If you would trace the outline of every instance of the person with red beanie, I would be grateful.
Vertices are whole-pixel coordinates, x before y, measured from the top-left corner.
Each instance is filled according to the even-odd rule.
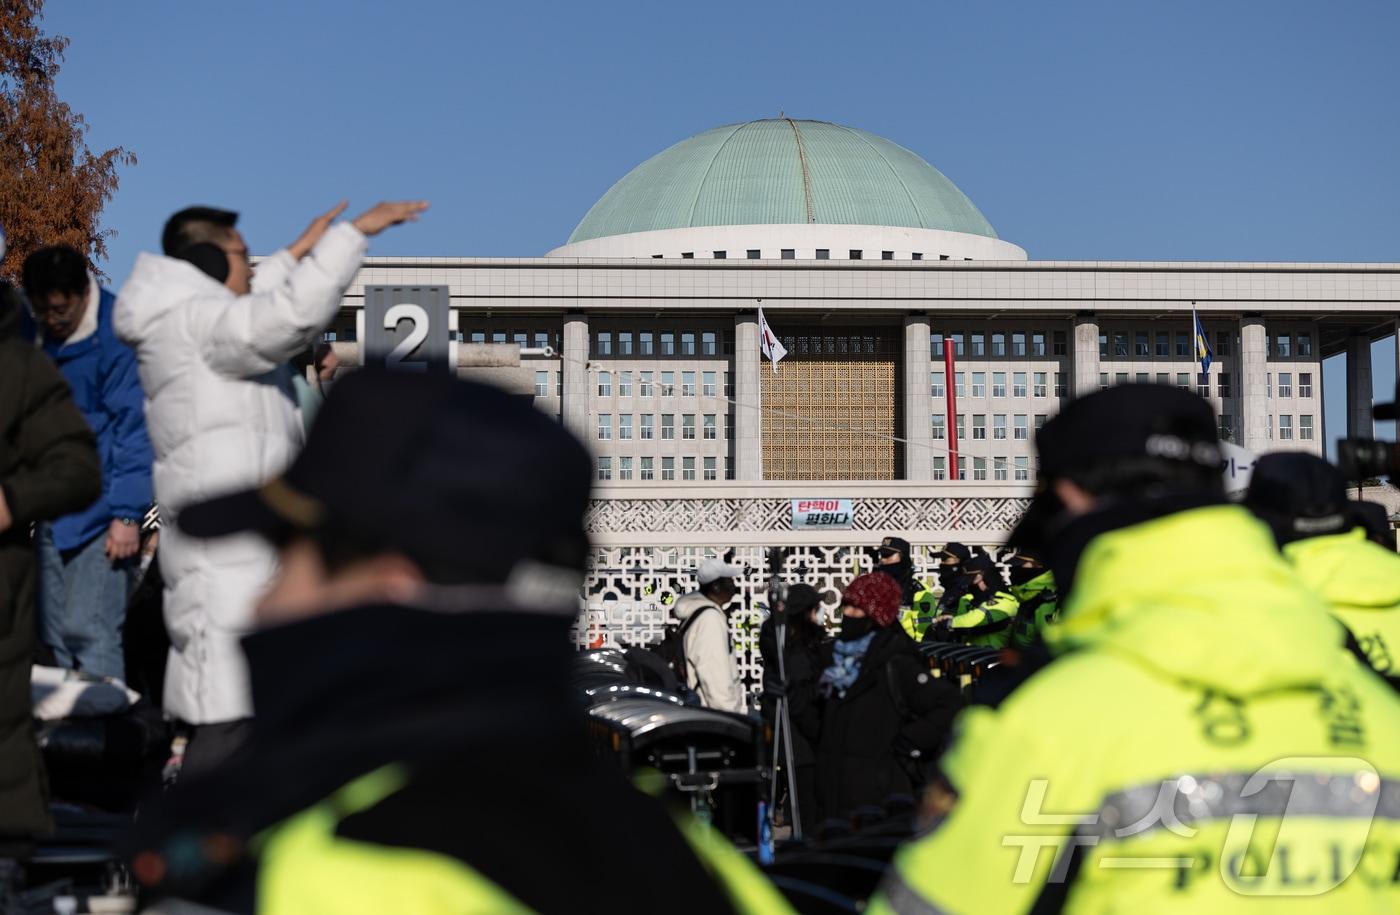
[[[898,624],[901,593],[898,583],[889,575],[869,572],[851,581],[842,598],[841,622],[837,637],[822,647],[822,669],[815,688],[821,709],[819,734],[809,735],[817,744],[818,819],[842,818],[862,805],[881,805],[890,795],[911,794],[920,788],[922,766],[933,759],[946,738],[953,718],[962,703],[958,689],[932,676],[916,645]]]

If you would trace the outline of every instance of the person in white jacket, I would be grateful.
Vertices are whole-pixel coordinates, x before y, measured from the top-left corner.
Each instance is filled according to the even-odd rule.
[[[255,275],[234,213],[206,207],[191,207],[170,217],[162,236],[163,257],[142,252],[118,297],[113,322],[119,337],[136,349],[150,436],[155,451],[154,490],[163,515],[159,560],[165,584],[164,615],[171,642],[164,692],[165,712],[194,729],[185,756],[185,773],[213,765],[243,739],[253,711],[240,639],[249,627],[254,605],[275,572],[275,550],[250,535],[203,542],[186,538],[174,522],[184,506],[271,480],[290,463],[305,437],[286,361],[321,335],[336,313],[367,249],[366,239],[395,224],[415,219],[428,205],[423,202],[381,203],[350,222],[333,223],[345,208],[344,202],[313,221],[297,242],[259,262]]]
[[[697,571],[698,590],[680,597],[675,606],[676,619],[684,628],[682,644],[686,662],[687,685],[696,692],[705,707],[743,714],[747,712],[747,702],[731,648],[726,609],[737,593],[735,579],[743,574],[743,570],[714,557],[701,563]]]

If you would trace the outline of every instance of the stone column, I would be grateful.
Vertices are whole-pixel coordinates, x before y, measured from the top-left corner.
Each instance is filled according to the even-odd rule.
[[[930,330],[930,321],[927,315],[911,315],[905,319],[905,379],[904,383],[905,447],[905,480],[928,481],[932,479],[932,454],[931,417],[933,410],[930,379],[932,368]]]
[[[564,426],[586,443],[592,443],[592,431],[590,427],[590,390],[588,364],[590,353],[590,342],[587,316],[579,313],[570,313],[565,316],[563,335],[563,351],[561,359],[562,386],[561,399],[561,413]]]
[[[1241,431],[1240,445],[1255,455],[1271,450],[1268,422],[1268,405],[1266,384],[1267,352],[1264,319],[1258,316],[1246,316],[1240,320],[1239,394]]]
[[[734,448],[736,481],[759,481],[763,479],[762,456],[762,435],[761,372],[764,368],[760,346],[759,324],[756,313],[736,315],[735,324],[734,378],[734,403],[730,407],[735,413],[735,437]]]
[[[1099,378],[1099,327],[1096,316],[1091,314],[1075,315],[1073,322],[1073,341],[1072,345],[1073,369],[1073,397],[1083,396],[1098,390]]]
[[[1372,383],[1371,348],[1370,340],[1366,336],[1352,335],[1347,340],[1346,368],[1347,436],[1354,438],[1374,438],[1374,425],[1372,407],[1373,388]]]

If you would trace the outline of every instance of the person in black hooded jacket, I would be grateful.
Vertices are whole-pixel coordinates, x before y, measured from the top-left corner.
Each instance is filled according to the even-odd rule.
[[[921,785],[923,763],[932,759],[944,742],[962,699],[955,687],[932,677],[915,644],[896,622],[899,610],[899,588],[890,576],[870,572],[853,580],[843,596],[841,629],[837,639],[824,644],[821,656],[822,670],[815,685],[821,712],[817,746],[818,818],[843,818],[862,805],[879,805],[892,795],[914,793]]]
[[[816,768],[816,750],[807,735],[820,729],[817,710],[812,700],[816,678],[820,673],[820,651],[827,634],[817,620],[820,613],[820,595],[811,585],[797,584],[790,587],[782,611],[785,624],[783,663],[786,685],[780,680],[777,641],[777,617],[770,615],[760,628],[759,644],[764,670],[761,709],[764,720],[771,726],[775,723],[778,703],[778,691],[785,688],[789,697],[789,716],[792,727],[793,762],[798,792],[798,809],[804,823],[815,824]]]
[[[85,508],[101,495],[101,469],[93,432],[74,403],[68,383],[43,352],[21,337],[22,304],[17,289],[0,279],[0,859],[26,856],[35,837],[51,829],[45,776],[32,725],[30,677],[36,646],[35,624],[36,564],[31,525]],[[3,238],[0,234],[0,257],[3,253]]]

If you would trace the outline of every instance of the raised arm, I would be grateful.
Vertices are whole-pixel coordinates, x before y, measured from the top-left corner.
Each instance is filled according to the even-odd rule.
[[[329,224],[344,207],[343,203],[316,220],[292,246],[271,256],[259,269],[268,275],[255,279],[253,292],[206,316],[196,316],[196,331],[205,360],[218,372],[245,378],[270,371],[313,342],[336,315],[345,289],[355,277],[367,247],[367,239],[393,225],[415,220],[428,204],[424,202],[381,203],[349,223]]]

